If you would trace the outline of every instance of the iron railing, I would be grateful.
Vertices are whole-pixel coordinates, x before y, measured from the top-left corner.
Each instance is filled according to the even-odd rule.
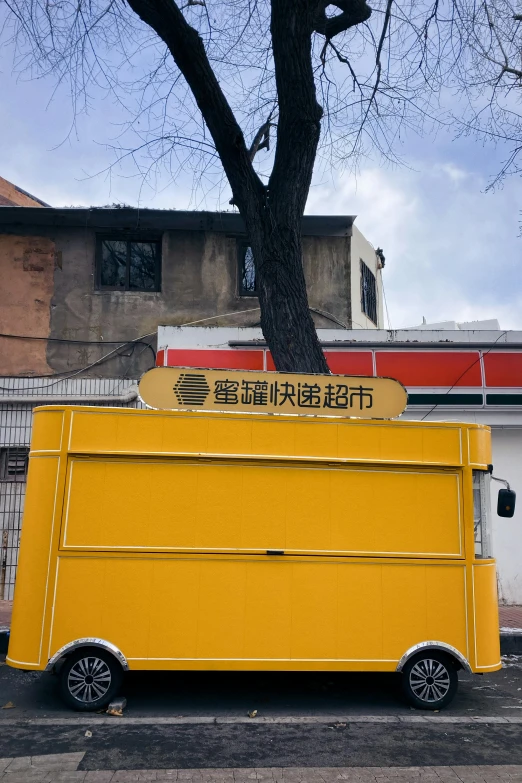
[[[26,487],[27,459],[30,443],[34,408],[39,404],[80,404],[138,408],[146,407],[135,397],[128,402],[127,397],[134,397],[128,391],[137,381],[126,379],[67,379],[0,377],[0,600],[9,600],[13,598]]]

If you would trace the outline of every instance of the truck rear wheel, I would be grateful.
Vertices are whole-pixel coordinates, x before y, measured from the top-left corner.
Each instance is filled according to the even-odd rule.
[[[405,665],[402,674],[403,690],[409,702],[418,709],[437,710],[447,706],[455,696],[458,686],[458,677],[456,668],[451,658],[443,653],[428,650],[413,657]]]
[[[67,657],[60,671],[60,690],[62,698],[69,707],[79,711],[95,711],[107,706],[117,693],[121,685],[123,677],[123,671],[121,666],[111,654],[101,648],[80,648]]]

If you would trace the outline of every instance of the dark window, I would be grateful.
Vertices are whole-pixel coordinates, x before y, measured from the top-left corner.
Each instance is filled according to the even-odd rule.
[[[362,312],[377,325],[377,305],[376,282],[375,276],[366,264],[360,259],[361,271],[361,304]]]
[[[0,449],[0,481],[19,482],[25,482],[27,473],[29,451],[29,447],[4,447]]]
[[[239,287],[239,292],[240,296],[257,296],[257,283],[252,249],[248,244],[243,242],[238,244]]]
[[[103,289],[134,291],[160,291],[161,253],[161,242],[157,240],[101,238],[97,242],[97,287]]]

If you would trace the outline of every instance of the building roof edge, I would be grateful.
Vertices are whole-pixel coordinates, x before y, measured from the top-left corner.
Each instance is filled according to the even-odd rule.
[[[238,234],[245,234],[246,230],[243,219],[239,213],[223,212],[163,210],[132,208],[57,208],[48,206],[44,211],[39,207],[2,206],[0,210],[0,229],[4,226],[11,230],[18,226],[84,228],[102,231],[118,230],[131,232],[136,231],[151,231],[186,230]],[[304,236],[351,236],[355,216],[327,215],[305,215],[302,219],[302,231]]]

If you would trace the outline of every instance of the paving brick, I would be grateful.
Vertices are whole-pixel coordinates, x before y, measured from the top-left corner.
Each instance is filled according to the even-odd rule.
[[[77,769],[86,752],[51,754],[31,757],[31,766],[35,768],[64,771],[72,771]]]
[[[12,610],[12,601],[8,601],[0,600],[0,627],[10,627]]]
[[[509,627],[522,628],[522,606],[499,606],[499,619],[501,627]]]
[[[28,769],[10,772],[7,770],[1,779],[7,783],[17,783],[18,779],[22,779],[28,783],[39,783],[39,781],[51,781],[54,774],[57,774],[57,771],[38,769],[28,768]]]
[[[231,783],[251,783],[257,781],[268,783],[338,783],[343,780],[352,783],[522,783],[522,765],[487,765],[444,767],[403,767],[285,768],[245,768],[241,769],[219,768],[172,770],[92,771],[88,772],[30,767],[31,757],[22,757],[17,759],[2,759],[4,772],[0,772],[0,783],[141,783],[147,781],[175,781],[179,783]],[[65,763],[78,763],[83,754],[61,754],[57,756],[33,757],[40,765],[48,764],[54,766],[66,755],[70,757]]]
[[[29,769],[11,773],[3,773],[0,779],[1,783],[51,783],[52,779],[52,773],[48,771],[37,771]]]
[[[27,770],[31,768],[31,756],[25,756],[23,757],[17,757],[12,759],[11,763],[7,766],[6,772],[13,773],[22,771]]]

